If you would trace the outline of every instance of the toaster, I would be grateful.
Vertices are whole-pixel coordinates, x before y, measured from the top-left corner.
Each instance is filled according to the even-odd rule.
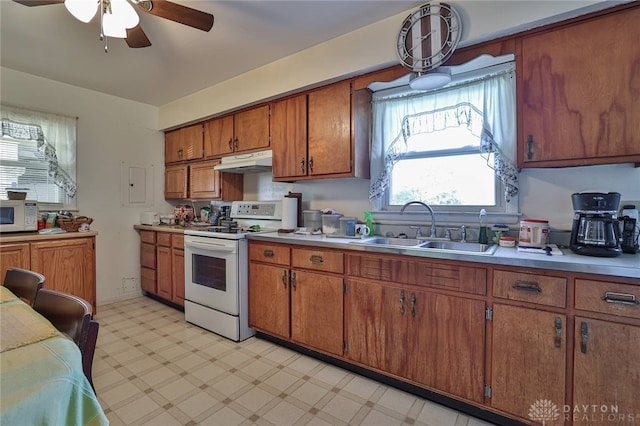
[[[149,211],[145,211],[141,213],[140,221],[142,225],[159,225],[160,223],[159,213],[157,212]]]

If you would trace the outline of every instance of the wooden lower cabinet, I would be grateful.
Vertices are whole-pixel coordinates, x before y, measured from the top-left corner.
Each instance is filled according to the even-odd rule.
[[[185,290],[184,263],[184,234],[165,232],[160,232],[145,230],[140,230],[141,243],[140,252],[141,276],[141,289],[147,293],[155,295],[180,306],[184,306]]]
[[[482,402],[485,382],[484,376],[485,306],[484,301],[468,299],[405,287],[376,284],[350,279],[348,283],[346,299],[347,320],[345,326],[348,358],[418,384],[472,401]]]
[[[0,277],[0,281],[4,279],[5,274],[8,267],[15,267],[25,269],[30,269],[30,247],[29,243],[12,243],[8,244],[4,244],[0,245],[0,271],[2,271],[2,276]]]
[[[493,308],[493,338],[491,352],[492,361],[491,394],[491,407],[513,414],[523,419],[530,420],[529,413],[544,401],[548,401],[556,407],[558,416],[553,418],[540,418],[536,420],[554,420],[553,425],[563,424],[563,410],[565,403],[565,385],[567,349],[566,344],[566,332],[567,326],[566,315],[515,306],[495,304]]]
[[[332,271],[336,269],[342,270],[342,253],[335,251],[312,250],[281,245],[250,242],[249,253],[249,325],[257,330],[330,354],[343,356],[343,278],[341,274],[317,272],[316,269]],[[294,269],[290,264],[303,265]],[[314,270],[304,270],[304,266]]]
[[[300,270],[291,270],[291,339],[295,342],[336,355],[343,355],[343,278],[339,277]]]
[[[629,418],[637,419],[640,409],[640,326],[623,324],[576,316],[574,333],[575,339],[573,393],[573,406],[577,408],[572,413],[573,425],[593,425],[594,421],[598,424],[629,424]],[[586,411],[583,407],[589,407]]]
[[[256,329],[281,338],[288,339],[290,334],[289,269],[285,266],[276,266],[250,262],[249,269],[249,326]]]
[[[30,243],[30,269],[42,274],[46,277],[45,287],[79,296],[87,301],[93,306],[94,315],[96,311],[96,277],[95,254],[95,237],[84,237],[82,238],[71,238],[56,240],[50,240]]]

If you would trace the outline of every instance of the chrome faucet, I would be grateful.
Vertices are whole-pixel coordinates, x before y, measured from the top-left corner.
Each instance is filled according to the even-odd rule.
[[[430,235],[431,239],[436,237],[436,232],[435,217],[433,209],[428,205],[427,204],[420,201],[411,201],[403,205],[400,211],[402,215],[404,215],[405,209],[410,205],[417,204],[422,206],[426,208],[429,212],[431,216],[431,220]],[[420,235],[421,237],[421,232]]]
[[[460,228],[446,228],[445,233],[445,238],[449,240],[452,240],[451,233],[451,231],[460,231],[461,233],[461,237],[460,242],[464,242],[463,243],[467,242],[466,239],[466,225],[463,224]]]

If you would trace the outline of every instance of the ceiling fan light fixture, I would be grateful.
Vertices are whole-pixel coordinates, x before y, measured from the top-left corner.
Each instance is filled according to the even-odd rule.
[[[65,0],[64,4],[67,10],[77,19],[82,22],[86,23],[90,22],[95,15],[98,9],[99,1],[95,0]]]
[[[430,90],[442,87],[450,83],[452,79],[451,72],[443,67],[432,72],[422,73],[416,73],[410,80],[409,86],[414,90]]]
[[[139,17],[132,5],[126,0],[110,0],[110,13],[105,12],[105,16],[110,14],[113,19],[118,21],[118,25],[123,27],[127,29],[133,28],[139,24]]]

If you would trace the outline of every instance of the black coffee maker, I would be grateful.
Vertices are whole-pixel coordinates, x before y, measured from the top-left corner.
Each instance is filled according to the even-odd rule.
[[[575,254],[603,257],[616,257],[623,253],[620,244],[621,238],[617,213],[621,194],[614,192],[605,193],[585,192],[572,194],[574,213],[570,244],[571,249]]]

